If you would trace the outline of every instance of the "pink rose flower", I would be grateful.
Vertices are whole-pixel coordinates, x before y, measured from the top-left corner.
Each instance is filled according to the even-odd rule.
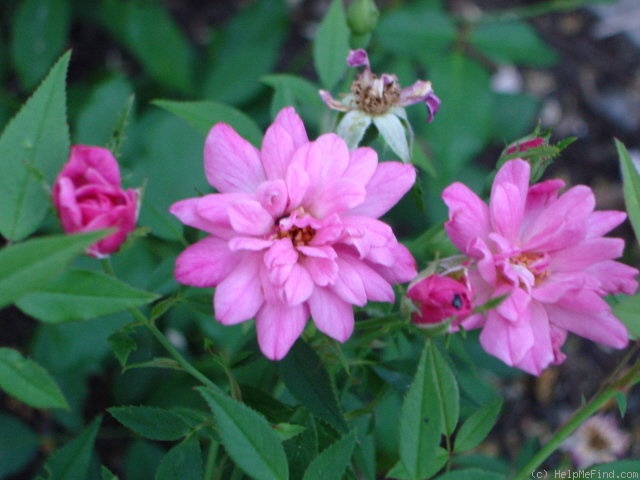
[[[481,328],[480,341],[485,350],[508,364],[537,375],[548,366],[562,362],[566,356],[560,351],[568,331],[613,348],[624,348],[628,342],[627,329],[613,314],[603,297],[608,294],[632,293],[637,289],[636,269],[613,260],[621,256],[624,246],[623,239],[602,237],[626,219],[626,213],[617,211],[594,211],[595,203],[593,192],[587,186],[576,186],[559,195],[564,183],[557,179],[544,181],[529,187],[530,167],[527,162],[517,159],[506,162],[495,177],[488,207],[477,195],[460,183],[455,183],[444,189],[443,198],[449,209],[449,220],[444,226],[453,243],[470,258],[469,279],[475,294],[474,305],[481,305],[493,298],[506,296],[501,304],[485,313],[472,315],[461,323],[465,329]]]
[[[310,143],[299,115],[291,107],[282,109],[264,136],[261,150],[257,150],[225,123],[216,124],[207,136],[204,152],[204,166],[207,180],[219,192],[177,202],[169,210],[185,224],[205,231],[209,235],[186,249],[176,260],[175,277],[181,283],[198,287],[217,287],[214,296],[214,316],[221,324],[232,325],[255,317],[259,345],[266,357],[275,360],[282,359],[300,335],[310,315],[319,330],[340,342],[346,341],[352,333],[354,325],[353,305],[362,306],[369,300],[390,302],[395,297],[391,285],[409,280],[416,275],[415,261],[407,249],[397,241],[390,227],[377,219],[391,208],[411,187],[415,179],[414,167],[396,162],[378,163],[376,151],[366,147],[349,151],[344,141],[334,134],[325,134]]]
[[[93,257],[104,258],[117,251],[128,235],[135,229],[139,208],[139,190],[122,190],[119,167],[117,162],[109,150],[99,147],[77,145],[72,147],[69,159],[55,181],[53,188],[53,201],[65,233],[74,233],[87,232],[110,228],[115,228],[115,232],[88,247],[87,253]]]
[[[423,278],[419,278],[412,282],[407,291],[407,297],[412,300],[418,311],[412,313],[412,322],[418,326],[426,326],[438,324],[450,318],[463,318],[471,313],[472,309],[471,302],[471,292],[465,275],[459,279],[446,275],[433,274]]]

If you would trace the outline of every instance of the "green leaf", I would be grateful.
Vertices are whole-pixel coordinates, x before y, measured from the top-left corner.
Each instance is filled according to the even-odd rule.
[[[155,100],[152,103],[176,115],[184,120],[201,133],[206,135],[215,123],[222,122],[228,123],[244,138],[250,142],[255,146],[259,146],[262,139],[262,131],[258,126],[250,117],[239,110],[224,104],[212,101],[202,101],[186,102],[163,100]]]
[[[304,116],[304,112],[308,109],[311,113],[308,118],[319,117],[325,107],[318,93],[318,86],[315,84],[303,78],[289,74],[272,74],[262,77],[263,82],[273,88],[275,92],[271,106],[271,116],[275,117],[280,110],[287,106],[294,106],[299,113]]]
[[[627,327],[629,337],[634,340],[640,338],[640,294],[636,294],[632,296],[619,296],[615,297],[615,301],[612,305],[613,314]]]
[[[277,435],[271,428],[264,417],[248,407],[217,390],[200,387],[198,390],[214,413],[222,442],[229,455],[240,468],[255,480],[288,480],[288,468],[287,459],[281,442]]]
[[[154,2],[149,2],[142,0],[126,1],[118,0],[110,0],[101,3],[103,23],[112,33],[136,58],[151,77],[163,86],[182,92],[189,92],[192,85],[193,50],[186,37],[173,20],[166,9]]]
[[[88,472],[90,460],[93,450],[95,439],[101,423],[101,417],[97,417],[78,436],[61,448],[53,453],[46,463],[44,469],[50,472],[50,479],[79,480],[86,480],[88,477]]]
[[[491,430],[495,424],[502,406],[502,398],[496,398],[472,414],[462,425],[455,439],[454,452],[461,452],[472,449],[481,443]]]
[[[620,413],[621,418],[624,418],[625,414],[626,414],[628,405],[627,398],[626,394],[624,392],[618,391],[615,396],[616,403],[618,407],[618,409]]]
[[[155,480],[202,480],[203,476],[203,471],[202,456],[199,443],[196,436],[192,436],[173,447],[163,456],[155,476]]]
[[[66,105],[65,80],[70,54],[66,53],[54,66],[44,81],[5,128],[0,139],[0,230],[0,234],[8,239],[15,241],[22,240],[37,230],[51,205],[49,193],[47,189],[66,160],[69,152],[69,135],[66,120]]]
[[[339,405],[335,389],[321,359],[314,350],[302,340],[298,340],[291,349],[286,357],[278,363],[283,382],[294,398],[304,405],[316,416],[324,420],[339,431],[345,433],[349,430]]]
[[[81,320],[85,320],[122,311],[127,309],[144,305],[159,297],[155,294],[136,289],[108,275],[98,272],[85,270],[71,269],[58,276],[48,285],[19,299],[16,304],[22,311],[39,320],[50,323],[58,323]]]
[[[504,480],[504,475],[491,471],[474,468],[454,471],[449,472],[437,477],[437,480]]]
[[[401,432],[399,445],[401,466],[393,469],[396,475],[416,480],[424,478],[433,473],[432,466],[441,437],[442,413],[438,405],[440,399],[434,397],[435,389],[433,383],[432,370],[429,366],[433,348],[428,340],[423,350],[413,382],[404,401],[400,412],[399,427]]]
[[[624,196],[627,212],[637,240],[640,243],[640,175],[637,168],[632,161],[628,152],[623,143],[616,139],[615,143],[621,167],[622,172]]]
[[[67,42],[70,24],[70,10],[68,0],[23,0],[19,5],[12,25],[11,52],[12,60],[21,83],[25,89],[31,89],[43,78],[52,63],[60,56]]]
[[[45,285],[57,274],[77,255],[83,251],[89,245],[109,232],[101,231],[86,234],[53,236],[37,238],[3,248],[0,252],[0,307],[10,304],[22,296]]]
[[[154,407],[140,406],[125,406],[123,407],[112,407],[108,409],[109,413],[125,426],[141,436],[152,440],[167,441],[176,440],[184,436],[190,431],[190,427],[185,421],[182,416],[169,410]]]
[[[18,351],[8,348],[0,348],[0,387],[10,395],[35,408],[58,408],[69,409],[68,405],[59,388],[48,372],[34,361],[23,357]]]
[[[356,439],[354,430],[321,452],[311,463],[305,472],[303,480],[314,480],[341,479],[350,461],[351,456],[355,447]]]
[[[4,478],[19,471],[23,468],[38,454],[39,440],[38,436],[26,425],[18,419],[0,412],[0,478]]]
[[[129,355],[137,349],[137,344],[126,328],[113,333],[108,339],[109,343],[114,354],[122,367],[126,366]]]
[[[473,28],[469,37],[470,43],[484,55],[498,63],[522,65],[534,67],[550,67],[557,61],[557,56],[553,50],[539,38],[534,28],[525,22],[515,21],[501,22],[482,23]]]
[[[629,474],[640,472],[640,460],[620,460],[618,461],[612,462],[598,465],[591,468],[588,470],[590,471],[606,473],[610,474],[624,472],[628,472],[627,478],[633,478]],[[601,476],[595,477],[592,478],[624,478],[622,477],[606,476],[599,477]]]
[[[456,379],[451,368],[442,355],[434,343],[429,342],[428,346],[430,351],[427,367],[430,371],[433,391],[431,392],[433,396],[437,401],[441,412],[442,426],[442,434],[451,435],[455,429],[459,418],[459,391]]]
[[[327,13],[318,27],[313,43],[313,59],[315,68],[324,87],[330,89],[340,80],[347,67],[346,59],[349,51],[349,30],[342,0],[333,0]]]
[[[395,54],[402,57],[410,56],[421,60],[429,66],[433,58],[450,47],[454,42],[456,35],[456,28],[453,20],[450,15],[440,9],[428,8],[424,4],[410,3],[405,6],[384,12],[375,31],[375,37],[382,47]]]
[[[261,76],[273,70],[280,54],[286,37],[288,16],[285,2],[281,0],[264,0],[250,4],[235,15],[211,45],[208,63],[211,67],[205,72],[204,89],[206,97],[238,105],[254,97],[262,87],[259,80]]]

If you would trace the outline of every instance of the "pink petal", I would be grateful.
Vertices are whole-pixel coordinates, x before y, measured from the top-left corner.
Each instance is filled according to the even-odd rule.
[[[629,295],[634,294],[638,287],[638,282],[636,279],[639,273],[637,269],[625,264],[611,260],[593,264],[585,269],[585,273],[589,274],[596,278],[600,283],[600,288],[604,293],[611,294],[618,294],[623,293]]]
[[[232,203],[228,209],[228,214],[231,226],[235,232],[246,235],[253,235],[257,236],[269,234],[274,230],[274,219],[262,206],[257,200],[241,200]]]
[[[389,210],[408,192],[415,182],[416,175],[415,168],[411,165],[389,161],[379,163],[377,168],[371,179],[366,186],[366,198],[363,203],[352,209],[349,214],[367,216],[377,218],[383,215]]]
[[[397,242],[390,251],[393,257],[392,265],[388,266],[368,263],[368,265],[384,279],[391,284],[404,283],[413,279],[417,274],[417,269],[415,260],[408,249],[403,245]]]
[[[378,159],[377,152],[373,149],[369,147],[360,147],[350,151],[350,160],[347,168],[343,175],[343,178],[349,178],[359,182],[363,185],[366,185],[372,178],[378,166]]]
[[[570,189],[547,207],[522,235],[524,241],[528,250],[556,250],[574,245],[584,238],[586,233],[586,220],[594,210],[595,200],[592,190],[585,186],[577,186]]]
[[[287,187],[284,181],[280,179],[262,183],[256,192],[256,198],[267,212],[273,217],[276,218],[282,216],[287,205],[288,197]]]
[[[354,326],[354,319],[352,307],[349,303],[345,302],[327,288],[315,288],[313,293],[308,301],[311,316],[318,329],[322,332],[340,342],[344,342],[351,336]]]
[[[325,286],[334,282],[338,274],[338,266],[335,260],[337,256],[332,247],[319,247],[299,246],[298,249],[303,255],[301,260],[316,285]],[[329,250],[331,254],[327,253]]]
[[[264,239],[253,237],[245,237],[238,236],[231,238],[228,242],[228,246],[230,251],[235,252],[242,250],[258,251],[266,249],[273,245],[274,240],[270,239]]]
[[[552,363],[556,363],[556,356],[554,346],[552,342],[552,334],[546,311],[541,305],[536,302],[532,302],[530,306],[531,310],[530,323],[531,330],[533,334],[533,347],[528,350],[524,357],[513,365],[518,368],[534,375],[538,375]]]
[[[341,254],[336,260],[338,267],[338,274],[334,282],[330,287],[333,292],[346,302],[353,305],[363,306],[366,304],[367,298],[364,283],[358,271],[350,263],[343,260],[343,256]]]
[[[327,183],[316,195],[312,202],[308,207],[311,214],[320,219],[324,218],[332,214],[340,214],[360,204],[364,201],[366,193],[364,187],[360,184],[352,180],[340,178],[334,181]]]
[[[593,211],[588,219],[587,234],[586,233],[587,238],[599,237],[609,232],[624,222],[628,215],[622,211]]]
[[[524,314],[518,322],[514,322],[504,318],[495,310],[488,311],[487,319],[480,335],[480,342],[485,351],[498,358],[508,365],[514,366],[523,359],[526,354],[534,345],[534,336],[531,328],[530,321],[531,313],[529,307],[522,313]]]
[[[455,183],[445,188],[442,194],[443,201],[449,209],[449,219],[445,224],[445,229],[453,244],[461,251],[465,253],[469,253],[469,248],[471,243],[474,239],[479,238],[486,240],[491,230],[489,219],[489,210],[486,204],[473,192],[467,187],[460,183]]]
[[[106,182],[112,185],[119,187],[121,182],[119,166],[111,151],[105,148],[92,146],[80,145],[76,145],[71,147],[69,159],[62,170],[61,175],[74,179],[80,179],[84,177],[89,169],[98,173],[101,178]]]
[[[508,183],[496,184],[494,183],[489,206],[491,214],[491,221],[496,231],[511,242],[516,242],[519,238],[520,229],[522,221],[526,199],[527,189],[520,191],[516,185]]]
[[[73,184],[69,178],[63,177],[58,179],[55,185],[57,194],[54,197],[54,203],[62,224],[64,230],[68,233],[76,232],[82,226],[82,214],[76,198],[75,191]]]
[[[240,136],[231,126],[223,123],[218,123],[210,131],[205,141],[204,154],[204,160],[205,172],[208,182],[221,193],[240,192],[254,192],[260,183],[266,179],[260,157],[260,152],[247,141]]]
[[[262,160],[267,177],[272,180],[277,179],[284,179],[290,162],[295,151],[302,145],[309,143],[305,128],[301,119],[292,107],[284,107],[277,115],[272,124],[267,130],[263,139],[261,155]]]
[[[299,337],[304,329],[308,317],[308,313],[306,305],[289,306],[284,304],[279,303],[273,304],[269,303],[265,303],[256,316],[256,326],[258,341],[261,350],[266,357],[272,360],[279,360],[285,357],[292,346]]]
[[[622,255],[624,247],[624,240],[617,238],[612,238],[599,237],[586,240],[574,246],[555,252],[551,258],[549,268],[554,271],[579,271],[595,263],[620,257]]]
[[[212,287],[218,285],[238,264],[240,257],[229,250],[226,241],[213,237],[207,237],[188,247],[180,254],[176,260],[174,274],[177,281],[183,284],[199,287]]]
[[[261,254],[252,254],[246,255],[223,281],[216,288],[214,296],[214,310],[216,319],[226,326],[242,322],[253,317],[262,305],[264,301],[261,287],[260,274]]]
[[[379,302],[393,302],[395,296],[391,285],[378,273],[365,262],[352,255],[345,254],[341,255],[342,265],[348,264],[357,276],[362,279],[362,283],[367,300]],[[342,267],[339,272],[342,273]]]
[[[289,200],[289,207],[292,209],[296,208],[301,205],[302,202],[307,193],[311,182],[308,174],[300,164],[290,165],[286,173],[286,183]]]
[[[282,299],[284,303],[291,306],[300,304],[308,300],[314,289],[314,282],[307,269],[297,263],[293,264],[289,275],[282,286]]]
[[[628,343],[628,336],[626,328],[617,318],[613,316],[607,303],[595,292],[583,289],[575,291],[573,295],[567,295],[555,305],[546,305],[547,312],[551,323],[580,336],[599,343],[616,348],[624,348]]]
[[[522,192],[524,196],[529,189],[530,167],[528,163],[521,159],[515,159],[506,162],[499,170],[495,176],[492,188],[491,199],[493,196],[493,190],[499,185],[509,184],[514,185],[517,191]]]

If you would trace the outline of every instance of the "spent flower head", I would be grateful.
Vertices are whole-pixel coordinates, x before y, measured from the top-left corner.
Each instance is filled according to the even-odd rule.
[[[560,350],[569,332],[614,348],[624,348],[628,342],[627,328],[615,317],[603,297],[608,294],[633,294],[638,286],[636,279],[639,270],[614,260],[622,255],[625,242],[621,239],[602,236],[625,220],[626,213],[618,211],[594,211],[595,199],[592,190],[585,186],[576,186],[559,195],[559,191],[564,185],[563,180],[553,179],[529,186],[530,165],[522,159],[506,161],[497,173],[492,188],[488,205],[462,183],[454,183],[445,189],[442,196],[449,209],[449,219],[444,228],[454,244],[469,258],[469,280],[474,292],[474,305],[482,305],[502,296],[504,300],[495,308],[470,316],[460,323],[464,329],[481,328],[480,341],[485,350],[510,365],[536,375],[550,365],[562,362],[566,357]]]
[[[587,419],[563,444],[562,449],[569,453],[576,467],[581,468],[587,468],[592,465],[611,462],[624,456],[630,444],[630,435],[620,428],[612,415],[597,414]]]
[[[220,192],[176,202],[169,210],[185,224],[203,230],[209,235],[186,249],[176,260],[175,277],[180,283],[200,287],[215,287],[214,316],[222,324],[231,325],[255,318],[259,346],[266,357],[275,360],[283,358],[301,333],[310,316],[320,331],[342,343],[349,338],[354,328],[353,305],[362,306],[369,301],[391,302],[394,298],[393,284],[411,280],[416,275],[415,262],[408,249],[398,242],[391,228],[379,220],[414,184],[415,167],[397,162],[378,162],[377,153],[367,146],[350,151],[342,139],[333,133],[323,135],[314,141],[309,141],[302,121],[291,107],[281,110],[267,131],[260,151],[242,138],[228,124],[219,123],[212,128],[205,142],[204,164],[207,181]]]
[[[337,132],[347,143],[350,149],[358,146],[372,122],[391,149],[405,162],[410,161],[410,152],[413,136],[404,107],[418,103],[425,103],[428,112],[427,123],[432,121],[440,106],[440,100],[435,94],[429,81],[419,80],[409,87],[403,89],[399,83],[396,74],[384,73],[378,76],[371,71],[367,52],[363,49],[349,51],[346,63],[351,67],[365,67],[351,84],[350,93],[343,96],[341,100],[336,100],[327,90],[320,90],[320,96],[329,108],[346,113],[338,124]]]

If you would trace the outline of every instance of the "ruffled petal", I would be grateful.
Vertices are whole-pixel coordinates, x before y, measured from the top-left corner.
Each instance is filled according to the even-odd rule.
[[[231,272],[216,288],[214,296],[214,311],[216,319],[225,325],[231,325],[245,321],[253,317],[262,305],[264,301],[260,279],[261,254],[251,254],[245,256]]]
[[[491,231],[489,216],[489,210],[487,206],[476,194],[463,184],[459,183],[455,183],[445,188],[442,194],[442,199],[449,209],[449,219],[445,224],[445,229],[453,244],[461,251],[468,254],[471,243],[477,238],[483,239],[486,242]]]
[[[244,235],[253,235],[258,236],[270,233],[274,230],[274,220],[267,210],[265,210],[259,202],[255,200],[241,200],[231,204],[228,209],[228,214],[231,226],[235,232]]]
[[[515,322],[505,318],[495,310],[491,310],[487,315],[487,319],[479,338],[481,344],[485,351],[498,358],[510,366],[516,366],[525,356],[534,345],[534,336],[531,328],[530,321],[531,312],[527,307],[519,321]]]
[[[416,174],[415,168],[411,165],[405,164],[398,162],[380,162],[370,181],[366,184],[366,197],[363,203],[352,209],[348,214],[378,218],[383,215],[393,207],[411,188],[415,182]]]
[[[316,218],[322,219],[332,214],[340,214],[360,204],[364,201],[366,194],[364,186],[352,180],[342,178],[327,183],[317,194],[310,205],[308,205],[309,212]]]
[[[271,360],[279,360],[285,357],[291,347],[299,337],[304,329],[308,316],[306,304],[291,306],[280,303],[271,304],[266,302],[256,316],[256,328],[259,346],[264,355]]]
[[[188,247],[176,258],[174,274],[177,281],[183,284],[199,287],[213,287],[219,284],[238,264],[241,257],[229,250],[227,244],[224,240],[213,237],[207,237]]]
[[[508,183],[494,185],[489,206],[490,207],[491,219],[495,231],[511,242],[514,243],[518,241],[520,234],[520,228],[522,223],[526,198],[527,190],[519,190],[516,185]]]
[[[319,330],[334,339],[340,342],[344,342],[351,336],[354,326],[354,319],[352,307],[350,304],[341,299],[334,293],[327,288],[315,288],[313,293],[308,301],[311,317]]]
[[[267,179],[260,158],[260,152],[241,136],[229,125],[222,123],[218,123],[210,131],[205,141],[204,154],[204,162],[205,172],[208,182],[221,193],[238,192],[254,192],[260,183]]]
[[[531,331],[533,335],[533,345],[519,361],[515,362],[513,366],[534,375],[538,375],[552,363],[558,363],[564,359],[562,355],[555,355],[559,347],[554,348],[553,336],[558,337],[555,333],[552,334],[545,309],[539,304],[533,301],[530,306],[531,310],[530,323]]]
[[[373,149],[369,147],[361,147],[350,151],[350,157],[349,164],[342,178],[346,178],[351,179],[360,183],[366,186],[373,176],[378,166],[378,159],[377,152]]]
[[[280,111],[271,125],[267,130],[264,136],[262,144],[261,155],[262,162],[267,177],[271,180],[280,179],[284,179],[289,164],[296,149],[303,144],[308,142],[305,129],[300,118],[290,106]]]

